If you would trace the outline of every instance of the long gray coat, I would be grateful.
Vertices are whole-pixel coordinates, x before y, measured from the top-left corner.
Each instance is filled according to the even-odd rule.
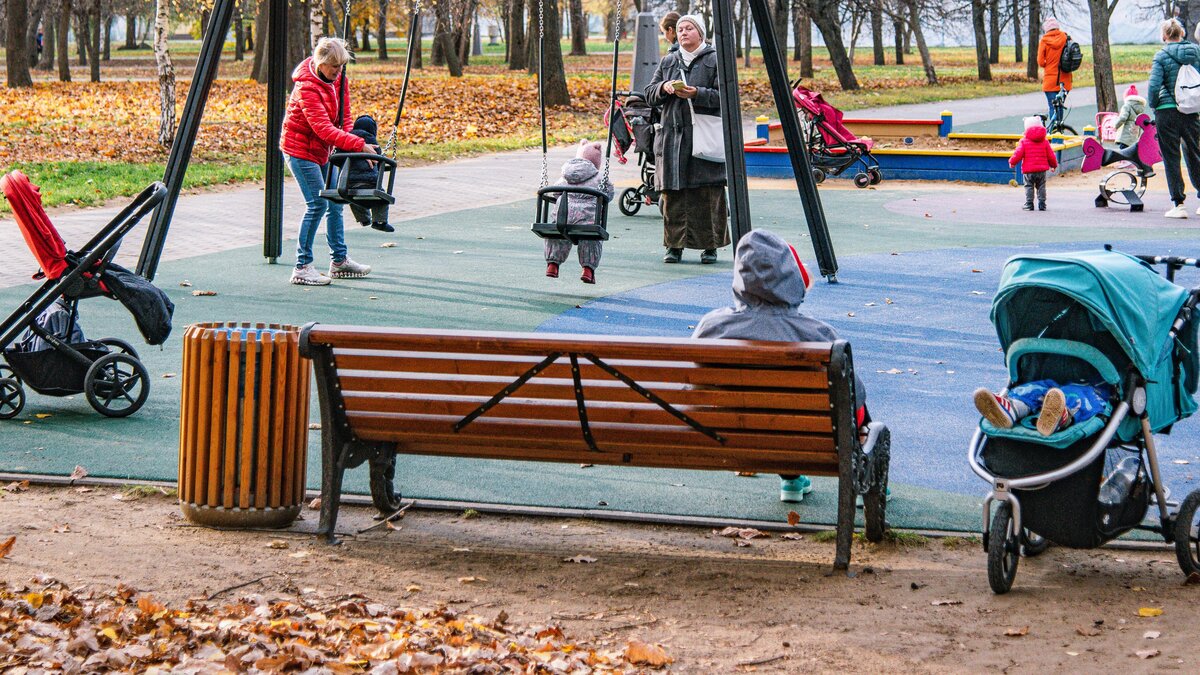
[[[656,190],[678,190],[701,187],[726,185],[725,164],[692,158],[692,119],[687,100],[661,92],[663,83],[682,79],[699,90],[692,101],[697,113],[720,116],[716,54],[712,46],[705,46],[685,72],[680,51],[669,52],[660,62],[650,83],[644,90],[647,102],[660,109],[662,128],[655,140]]]

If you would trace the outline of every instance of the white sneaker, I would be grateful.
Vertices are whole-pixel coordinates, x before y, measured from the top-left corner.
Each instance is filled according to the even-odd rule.
[[[335,262],[331,262],[329,270],[329,276],[333,278],[359,278],[367,276],[371,271],[371,266],[356,263],[348,257],[339,263]]]
[[[1166,218],[1179,219],[1184,219],[1188,218],[1188,213],[1186,208],[1181,204],[1175,206],[1164,214]]]
[[[294,269],[290,282],[296,285],[307,285],[318,286],[329,285],[331,282],[331,278],[319,272],[310,264],[295,268]]]
[[[1200,207],[1198,207],[1196,211],[1196,213],[1199,217],[1200,215]]]

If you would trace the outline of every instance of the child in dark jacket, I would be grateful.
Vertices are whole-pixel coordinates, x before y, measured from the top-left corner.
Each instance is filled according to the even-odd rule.
[[[794,248],[776,234],[765,230],[755,229],[741,238],[735,250],[733,285],[734,306],[716,309],[705,315],[696,326],[692,337],[797,342],[832,342],[839,337],[829,324],[807,315],[800,310],[812,281]],[[812,489],[808,476],[781,476],[780,499],[784,502],[800,502]],[[866,408],[866,389],[855,375],[855,398],[856,422],[861,427],[870,421]]]
[[[1039,211],[1046,211],[1046,188],[1047,172],[1058,167],[1057,158],[1047,138],[1046,129],[1037,124],[1027,127],[1023,138],[1009,161],[1011,168],[1021,163],[1024,176],[1026,200],[1023,209],[1029,211],[1034,210],[1034,197],[1036,189]]]
[[[373,189],[378,184],[379,170],[378,163],[363,159],[355,159],[350,162],[347,186],[352,189]],[[368,208],[353,203],[349,205],[357,221],[363,226],[369,225],[374,229],[386,232],[394,232],[394,227],[388,223],[388,204],[382,203]],[[378,146],[377,137],[377,123],[369,114],[357,117],[350,133],[363,139],[367,146]]]

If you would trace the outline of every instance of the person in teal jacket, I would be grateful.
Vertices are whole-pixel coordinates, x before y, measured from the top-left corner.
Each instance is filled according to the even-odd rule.
[[[1181,147],[1183,159],[1187,166],[1190,181],[1200,197],[1200,116],[1196,113],[1186,114],[1178,111],[1174,96],[1176,80],[1180,68],[1185,64],[1200,68],[1200,48],[1196,44],[1184,41],[1185,32],[1183,27],[1175,18],[1162,22],[1162,39],[1166,44],[1154,57],[1148,84],[1148,106],[1153,109],[1168,188],[1174,206],[1164,214],[1168,218],[1188,218],[1188,211],[1183,205],[1186,198],[1180,168]]]

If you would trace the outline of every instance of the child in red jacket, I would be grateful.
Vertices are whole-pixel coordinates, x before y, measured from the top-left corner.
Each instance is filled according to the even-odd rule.
[[[1056,156],[1047,138],[1046,129],[1039,125],[1032,125],[1027,128],[1023,138],[1009,161],[1010,166],[1015,167],[1020,161],[1024,177],[1026,200],[1023,210],[1033,211],[1035,188],[1037,193],[1039,211],[1046,211],[1046,183],[1048,171],[1057,168],[1058,164]]]

